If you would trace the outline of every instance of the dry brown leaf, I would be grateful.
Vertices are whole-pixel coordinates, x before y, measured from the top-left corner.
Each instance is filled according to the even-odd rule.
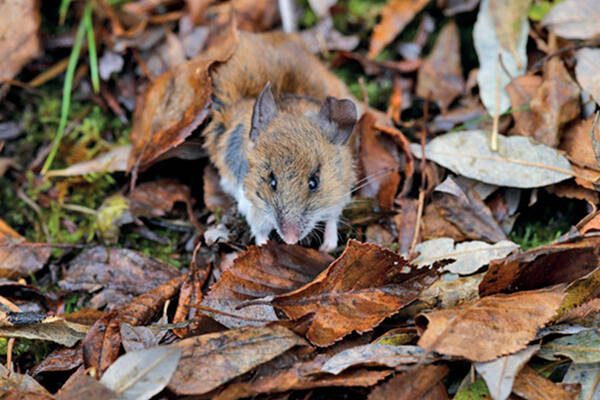
[[[524,136],[531,136],[535,130],[536,126],[534,118],[534,113],[529,107],[530,102],[536,94],[543,81],[542,77],[535,75],[525,75],[514,78],[506,87],[511,102],[512,114],[514,121],[514,126],[510,132]]]
[[[429,393],[434,392],[438,395],[439,386],[443,378],[448,374],[449,370],[448,366],[444,365],[424,365],[419,368],[404,372],[383,383],[375,388],[368,397],[368,400],[385,400],[392,399],[396,400],[433,399],[441,400],[449,398],[444,385],[441,385],[443,390],[437,397],[427,397]]]
[[[14,400],[51,400],[53,398],[47,390],[34,379],[30,376],[26,374],[21,374],[8,369],[3,365],[0,364],[0,394],[3,400],[5,399]]]
[[[545,400],[549,399],[558,400],[574,400],[578,398],[578,390],[576,393],[572,393],[566,390],[560,385],[549,380],[529,366],[525,366],[516,377],[513,387],[513,392],[523,398],[530,400]]]
[[[541,23],[549,28],[548,29],[557,35],[569,39],[590,39],[600,34],[600,26],[597,21],[600,21],[600,9],[597,4],[596,0],[566,0],[556,4],[544,18]]]
[[[175,323],[186,321],[192,321],[189,326],[182,328],[172,330],[178,337],[183,338],[188,336],[192,336],[191,332],[195,331],[202,322],[201,313],[197,310],[196,305],[202,301],[203,294],[202,289],[210,273],[210,268],[205,268],[201,270],[194,266],[186,275],[181,287],[174,317],[172,322]]]
[[[434,48],[419,69],[416,92],[420,97],[437,102],[441,107],[443,112],[446,110],[456,97],[463,93],[465,86],[461,64],[460,55],[460,40],[457,26],[453,21],[444,27],[437,38]]]
[[[398,172],[399,164],[393,156],[379,140],[375,129],[376,119],[372,113],[365,113],[360,119],[355,129],[360,135],[360,139],[359,162],[364,175],[359,186],[363,186],[358,193],[362,196],[376,198],[380,206],[386,210],[392,208],[400,180],[400,176]]]
[[[571,77],[559,57],[554,57],[544,64],[543,71],[544,80],[533,99],[530,101],[531,110],[534,114],[535,124],[535,130],[531,136],[538,141],[551,147],[556,147],[560,141],[561,130],[564,124],[576,118],[580,115],[580,91],[578,86]]]
[[[120,398],[116,393],[102,384],[97,379],[85,374],[80,374],[69,380],[67,382],[56,395],[56,400],[79,400],[83,399],[90,400],[119,400]]]
[[[306,345],[305,341],[291,331],[281,326],[245,328],[218,333],[213,333],[184,339],[174,345],[182,349],[182,355],[178,366],[167,387],[178,395],[197,395],[207,393],[230,380],[249,371],[253,368],[274,358],[296,345]]]
[[[600,263],[600,237],[584,237],[576,238],[570,242],[543,246],[523,252],[518,252],[503,259],[491,261],[488,271],[479,287],[480,295],[485,296],[502,292],[512,292],[518,290],[531,290],[562,283],[568,283],[584,276],[593,271]]]
[[[52,246],[44,243],[32,243],[26,242],[13,238],[7,238],[2,231],[2,227],[0,225],[0,278],[15,279],[28,276],[43,268],[51,254]]]
[[[210,291],[203,300],[202,305],[225,312],[232,315],[238,315],[242,318],[216,314],[210,314],[213,319],[228,327],[257,326],[265,323],[251,319],[268,320],[278,320],[271,305],[258,305],[246,307],[239,310],[235,307],[245,301],[290,292],[311,281],[333,261],[332,257],[325,253],[295,245],[279,244],[270,240],[265,246],[252,246],[245,252],[236,258],[231,266],[225,270],[217,282],[211,287]]]
[[[485,362],[523,349],[535,336],[538,330],[553,318],[565,295],[565,286],[529,291],[522,291],[507,295],[501,294],[485,297],[473,303],[436,311],[418,316],[415,322],[425,331],[417,344],[429,352],[434,351],[439,353],[464,357],[470,361]]]
[[[217,41],[211,49],[186,63],[172,67],[166,72],[154,80],[147,88],[141,98],[137,101],[132,131],[130,137],[132,147],[128,164],[128,171],[143,170],[151,165],[160,155],[182,143],[206,117],[209,111],[210,97],[212,92],[209,68],[216,62],[226,61],[232,54],[237,43],[237,31],[232,23],[229,27],[223,31],[221,41]]]
[[[407,253],[410,248],[416,226],[418,204],[417,200],[403,197],[396,200],[400,208],[400,213],[394,216],[394,221],[398,234],[398,239],[399,247],[398,252],[401,254]]]
[[[100,377],[109,366],[118,358],[121,346],[121,340],[118,316],[117,312],[113,311],[98,320],[90,329],[82,342],[82,348],[83,360],[85,368],[94,367]]]
[[[594,117],[592,116],[584,120],[581,120],[569,126],[565,131],[559,148],[567,153],[569,160],[583,168],[590,168],[600,170],[600,166],[595,157],[591,137],[592,126]],[[598,128],[596,128],[596,137],[598,137]]]
[[[10,167],[14,165],[15,161],[15,159],[14,158],[0,157],[0,177],[2,177]]]
[[[38,7],[38,2],[35,0],[12,0],[0,2],[0,82],[11,79],[18,74],[23,66],[33,58],[40,54],[40,42],[38,36],[38,31],[40,24],[40,17]]]
[[[135,187],[129,195],[131,212],[136,216],[157,217],[162,217],[172,210],[176,202],[181,202],[186,204],[189,210],[192,206],[192,201],[190,191],[188,187],[173,179],[158,179],[158,180],[143,183]]]
[[[381,9],[381,20],[378,25],[374,28],[370,40],[370,44],[368,54],[368,58],[373,59],[382,51],[384,47],[394,40],[395,38],[414,17],[419,12],[420,12],[430,0],[391,0]]]
[[[444,218],[444,210],[434,203],[429,203],[425,208],[424,214],[422,219],[420,236],[423,240],[427,240],[440,237],[451,237],[454,241],[459,242],[466,240],[468,237],[463,233],[453,224]]]
[[[72,348],[61,348],[54,351],[32,369],[28,372],[33,376],[46,372],[67,371],[73,370],[83,364],[82,347],[80,343]]]
[[[5,337],[12,337],[54,341],[55,342],[70,347],[84,337],[90,326],[70,322],[61,317],[52,315],[48,316],[44,313],[30,312],[4,312],[0,311],[0,336]]]
[[[350,240],[341,256],[311,282],[303,287],[285,295],[276,296],[271,304],[281,309],[293,320],[308,316],[308,329],[306,336],[314,345],[327,346],[342,338],[353,331],[364,332],[371,330],[385,318],[394,314],[417,297],[420,292],[436,280],[438,273],[437,268],[428,268],[416,269],[399,255],[376,245]]]

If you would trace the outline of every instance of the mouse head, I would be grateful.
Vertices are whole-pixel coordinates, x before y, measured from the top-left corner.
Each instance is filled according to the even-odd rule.
[[[346,204],[350,201],[350,193],[355,180],[351,151],[347,143],[357,119],[356,105],[350,100],[328,97],[319,109],[307,100],[298,99],[278,108],[268,82],[254,103],[250,133],[250,145],[247,151],[249,169],[244,181],[246,195],[257,212],[261,214],[287,243],[295,243],[307,236],[314,228],[317,222],[337,218]]]

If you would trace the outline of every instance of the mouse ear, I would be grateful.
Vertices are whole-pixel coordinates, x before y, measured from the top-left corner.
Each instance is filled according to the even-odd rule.
[[[250,132],[250,138],[253,142],[257,138],[260,132],[264,130],[272,119],[277,115],[278,111],[271,89],[270,81],[269,83],[268,81],[258,96],[253,108],[252,121]]]
[[[345,143],[350,136],[357,120],[357,111],[355,103],[348,99],[339,99],[329,96],[326,99],[318,114],[319,121],[325,129],[326,135],[331,143],[340,145]]]

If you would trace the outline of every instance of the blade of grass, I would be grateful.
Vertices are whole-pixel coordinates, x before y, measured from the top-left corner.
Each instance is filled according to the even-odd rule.
[[[66,18],[66,14],[68,10],[71,0],[61,0],[61,3],[59,7],[59,24],[63,26]]]
[[[54,139],[52,147],[44,164],[41,173],[45,174],[50,167],[56,154],[66,126],[70,107],[71,92],[75,70],[82,46],[85,30],[84,20],[83,18],[78,27],[73,47],[70,56],[65,78],[65,82],[63,88],[63,93],[61,109],[61,114],[58,131]],[[91,7],[91,2],[86,7]]]
[[[88,41],[88,48],[90,63],[90,67],[91,79],[94,92],[97,93],[99,92],[99,85],[98,62],[92,17],[92,3],[93,2],[89,1],[86,6],[83,18],[84,24],[85,24],[86,34]]]

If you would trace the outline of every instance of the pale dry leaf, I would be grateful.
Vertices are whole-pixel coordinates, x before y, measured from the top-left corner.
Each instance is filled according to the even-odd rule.
[[[53,170],[48,172],[46,176],[75,176],[88,174],[92,173],[109,172],[125,171],[127,167],[127,163],[131,149],[131,145],[126,145],[122,146],[119,146],[108,152],[88,161],[81,162],[60,170]]]
[[[532,345],[516,353],[506,356],[501,357],[495,360],[481,363],[474,363],[474,366],[478,373],[483,377],[494,400],[504,400],[509,397],[516,377],[518,373],[540,347],[539,345]]]
[[[529,24],[527,18],[522,18],[518,15],[512,14],[512,19],[502,14],[495,18],[493,14],[500,11],[491,6],[491,0],[482,0],[479,13],[474,27],[473,34],[474,43],[480,64],[477,79],[479,86],[481,99],[490,115],[506,112],[510,105],[510,100],[505,88],[510,80],[524,74],[527,66],[527,60],[526,47],[529,30]],[[502,44],[506,38],[501,42],[494,24],[494,20],[500,18],[508,18],[504,24],[517,24],[518,35],[513,33],[509,50]],[[500,99],[497,105],[496,98]],[[500,76],[500,82],[497,81]]]
[[[61,317],[57,316],[47,316],[33,312],[0,312],[0,336],[52,341],[68,347],[71,347],[84,337],[89,328],[89,326],[67,321]]]
[[[544,344],[537,355],[542,358],[549,360],[559,360],[558,356],[565,356],[572,360],[575,364],[592,363],[596,363],[600,362],[600,336],[595,329],[581,331],[576,334],[559,338]]]
[[[577,62],[575,69],[576,78],[580,86],[585,90],[591,94],[597,104],[600,104],[600,49],[584,48],[577,51],[575,55]],[[600,16],[598,21],[600,24]]]
[[[597,0],[565,0],[556,4],[544,18],[541,23],[557,35],[567,39],[590,39],[600,34],[600,9]]]
[[[563,383],[581,384],[580,399],[589,400],[600,398],[600,363],[591,363],[587,364],[571,364],[568,369],[563,379]]]
[[[491,152],[489,145],[489,138],[483,130],[474,130],[449,133],[437,137],[426,145],[426,158],[435,162],[461,175],[487,183],[502,186],[522,188],[540,187],[559,182],[570,178],[575,174],[568,160],[556,150],[521,136],[506,137],[502,135],[498,136],[498,152]],[[416,157],[421,158],[421,147],[417,144],[411,144],[410,149]]]
[[[451,272],[466,275],[472,274],[492,260],[502,258],[520,246],[508,240],[503,240],[491,245],[481,241],[469,241],[456,244],[452,238],[436,238],[420,243],[415,247],[415,251],[420,253],[418,257],[411,261],[420,266],[430,264],[436,261],[444,259],[454,259],[455,261],[445,266],[445,270]]]
[[[383,365],[389,367],[396,367],[402,365],[415,363],[421,361],[425,353],[423,349],[418,346],[410,345],[398,346],[374,343],[355,347],[342,351],[331,357],[322,367],[320,371],[333,374],[338,374],[348,368],[364,364],[373,365]]]

